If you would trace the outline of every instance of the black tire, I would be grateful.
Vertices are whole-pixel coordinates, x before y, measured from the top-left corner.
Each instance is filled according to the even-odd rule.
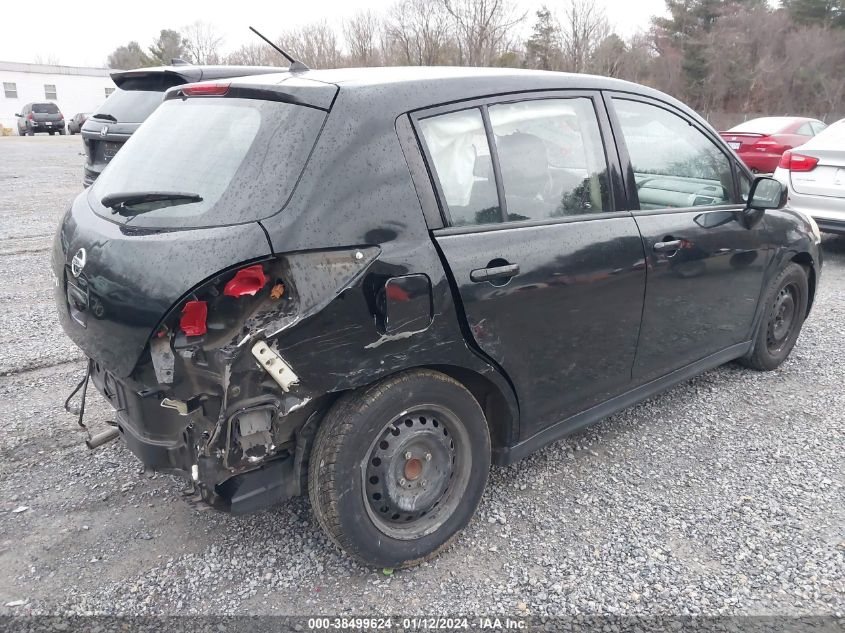
[[[64,131],[63,129],[58,131],[59,135],[63,136],[64,134],[65,136],[65,129]]]
[[[431,558],[447,547],[472,518],[484,491],[490,466],[490,437],[485,417],[477,401],[463,385],[438,371],[413,369],[342,397],[330,410],[319,428],[310,458],[308,487],[315,518],[334,544],[365,565],[380,568],[407,568]]]
[[[798,338],[807,312],[808,298],[808,275],[804,268],[795,263],[789,263],[770,283],[763,297],[765,311],[755,334],[751,351],[739,361],[744,365],[760,371],[770,371],[781,365],[790,354]]]

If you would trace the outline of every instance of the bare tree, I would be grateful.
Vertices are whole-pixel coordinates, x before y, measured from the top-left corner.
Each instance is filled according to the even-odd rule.
[[[218,64],[221,60],[220,52],[224,39],[212,24],[201,21],[197,21],[181,29],[184,36],[184,49],[191,62],[198,64]]]
[[[304,27],[283,33],[277,42],[282,48],[307,65],[312,68],[335,68],[343,65],[344,59],[340,49],[338,36],[325,20],[304,26]]]
[[[563,11],[562,29],[564,69],[573,72],[586,72],[591,59],[598,46],[611,32],[604,10],[596,4],[595,0],[569,0]]]
[[[449,63],[449,51],[452,46],[449,23],[449,17],[441,0],[399,0],[389,11],[384,24],[385,41],[384,46],[386,56],[390,63],[413,65],[435,65]]]
[[[516,14],[509,0],[443,0],[446,9],[453,19],[453,25],[458,45],[458,64],[469,66],[487,66],[494,65],[500,55],[514,46],[512,29],[524,20],[527,13]]]
[[[242,46],[226,55],[224,59],[225,64],[230,65],[273,66],[288,67],[288,61],[268,45],[261,43],[250,43]]]
[[[358,11],[354,16],[344,21],[342,27],[344,38],[349,54],[348,64],[355,66],[375,66],[383,64],[383,57],[380,50],[382,25],[381,20],[374,11]]]
[[[44,55],[38,53],[34,59],[34,63],[38,64],[55,65],[59,65],[60,63],[58,56],[52,53]]]

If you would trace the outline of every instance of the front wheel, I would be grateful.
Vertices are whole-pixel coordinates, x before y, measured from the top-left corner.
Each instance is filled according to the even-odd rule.
[[[316,519],[335,544],[365,565],[382,568],[410,567],[429,559],[447,547],[472,518],[485,488],[490,464],[490,439],[485,416],[476,400],[463,385],[440,372],[417,370],[400,374],[343,397],[330,410],[317,433],[309,467],[309,494]]]
[[[807,312],[808,298],[808,277],[805,269],[792,261],[772,280],[763,297],[765,311],[756,332],[751,352],[739,360],[743,365],[762,371],[773,370],[782,364],[790,354],[798,338]]]

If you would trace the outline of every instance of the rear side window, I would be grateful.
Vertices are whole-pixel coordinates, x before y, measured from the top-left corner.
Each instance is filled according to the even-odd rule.
[[[731,164],[726,154],[707,136],[684,119],[661,107],[637,101],[615,98],[613,100],[634,173],[641,209],[679,208],[724,205],[732,202],[734,188]]]
[[[509,220],[538,220],[603,211],[609,208],[609,196],[607,186],[607,166],[597,119],[591,100],[587,98],[536,100],[490,106],[488,112],[496,144]]]
[[[796,133],[800,135],[809,136],[813,136],[814,134],[813,130],[809,122],[806,122],[799,127]]]
[[[424,119],[419,124],[447,205],[453,226],[462,226],[500,222],[502,219],[490,151],[480,110],[470,109]]]
[[[811,121],[810,124],[812,130],[812,134],[817,135],[827,127],[824,123],[817,121]]]
[[[170,100],[162,104],[137,131],[109,164],[90,190],[89,200],[97,213],[113,220],[142,227],[189,227],[212,226],[247,222],[270,216],[284,207],[304,166],[325,118],[325,112],[311,107],[253,99],[221,98],[198,98],[183,100]],[[101,203],[104,197],[129,192],[180,192],[199,196],[203,200],[168,206],[164,204],[140,204],[128,209],[126,215],[116,215]]]

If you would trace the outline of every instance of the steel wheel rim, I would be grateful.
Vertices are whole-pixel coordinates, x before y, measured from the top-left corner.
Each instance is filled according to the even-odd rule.
[[[781,289],[776,297],[771,310],[767,326],[767,346],[770,353],[778,353],[789,340],[794,330],[797,318],[799,290],[795,282],[786,285]]]
[[[384,426],[370,446],[366,459],[361,465],[362,487],[365,509],[378,530],[390,537],[402,540],[417,539],[436,531],[451,517],[460,502],[467,487],[472,466],[472,461],[468,433],[456,414],[445,407],[427,404],[408,409]]]

